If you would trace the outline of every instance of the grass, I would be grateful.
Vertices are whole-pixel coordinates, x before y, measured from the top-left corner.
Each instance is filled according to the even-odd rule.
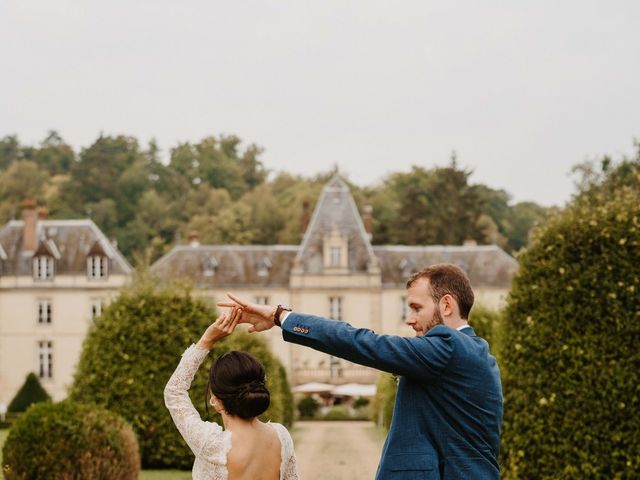
[[[192,476],[190,471],[170,470],[141,470],[140,480],[191,480]]]
[[[140,480],[190,480],[192,477],[190,471],[170,470],[142,470],[140,476]],[[0,429],[0,454],[5,441],[8,435],[9,431],[8,429]],[[0,469],[0,480],[4,479],[1,468]]]

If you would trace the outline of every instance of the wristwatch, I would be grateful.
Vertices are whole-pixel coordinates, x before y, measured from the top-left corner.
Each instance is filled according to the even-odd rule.
[[[280,317],[283,311],[286,311],[291,312],[292,310],[291,308],[285,307],[280,304],[278,304],[274,316],[274,324],[280,327],[281,327],[281,324]]]

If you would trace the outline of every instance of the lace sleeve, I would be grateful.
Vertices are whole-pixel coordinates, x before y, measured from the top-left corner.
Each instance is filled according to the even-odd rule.
[[[201,455],[208,440],[210,444],[213,435],[222,433],[222,428],[217,424],[203,421],[189,398],[188,391],[197,370],[208,354],[208,350],[199,349],[196,345],[191,345],[183,354],[182,358],[167,384],[164,391],[164,397],[165,403],[178,430],[196,456]]]
[[[281,443],[281,480],[299,480],[295,455],[293,441],[287,429],[283,426],[279,424],[271,424],[275,425],[278,431]]]

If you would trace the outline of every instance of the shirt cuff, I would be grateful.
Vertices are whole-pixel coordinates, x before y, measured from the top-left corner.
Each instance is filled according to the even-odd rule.
[[[283,311],[281,315],[280,322],[282,328],[289,314],[293,312],[285,311]]]

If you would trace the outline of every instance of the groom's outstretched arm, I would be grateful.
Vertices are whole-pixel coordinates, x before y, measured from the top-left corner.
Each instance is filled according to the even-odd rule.
[[[409,338],[387,335],[378,335],[369,329],[355,328],[347,323],[315,316],[290,312],[282,324],[284,340],[309,347],[359,364],[396,374],[415,378],[430,379],[437,377],[451,360],[454,347],[451,330],[443,326],[435,326],[424,336]]]

